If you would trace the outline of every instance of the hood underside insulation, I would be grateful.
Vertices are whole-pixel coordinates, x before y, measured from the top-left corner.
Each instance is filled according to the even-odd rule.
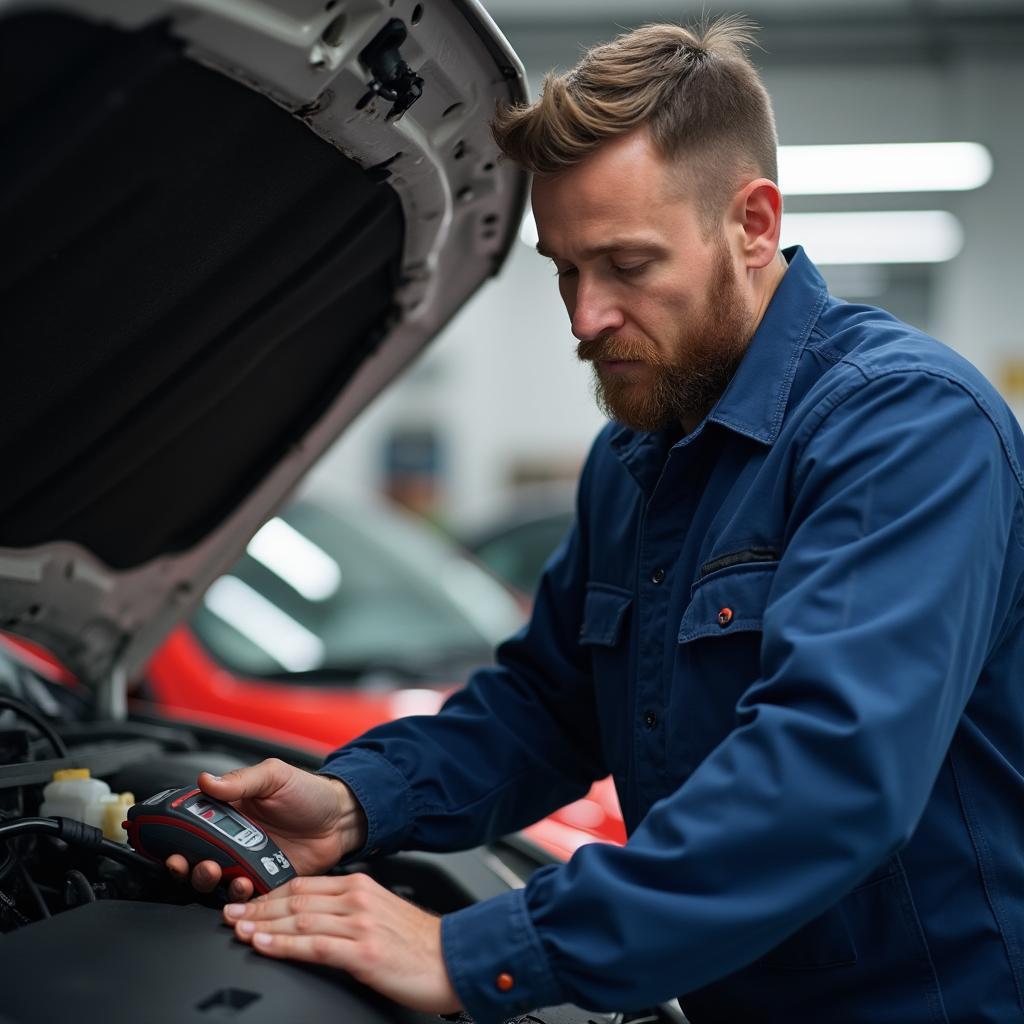
[[[132,34],[53,14],[10,16],[0,30],[0,136],[5,141],[0,176],[0,305],[5,371],[0,378],[0,547],[27,547],[59,540],[78,542],[117,570],[134,567],[165,553],[188,549],[227,516],[324,411],[386,332],[399,275],[404,226],[399,197],[266,98],[187,59],[162,27]]]

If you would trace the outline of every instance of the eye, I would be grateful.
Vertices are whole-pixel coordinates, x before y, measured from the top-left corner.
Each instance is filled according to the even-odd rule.
[[[621,275],[628,276],[637,276],[647,269],[650,263],[646,262],[637,265],[625,266],[613,265],[614,270]]]
[[[557,268],[556,266],[555,276],[560,279],[564,278],[576,273],[576,268],[571,266],[566,268]]]

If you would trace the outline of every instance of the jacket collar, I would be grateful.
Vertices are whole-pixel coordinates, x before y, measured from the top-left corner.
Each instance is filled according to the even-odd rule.
[[[767,446],[773,445],[780,432],[798,362],[827,298],[827,285],[800,245],[782,251],[789,265],[771,300],[734,376],[706,419]],[[610,437],[611,446],[635,476],[649,476],[640,464],[655,458],[661,466],[669,446],[661,434],[641,433],[620,426]],[[685,444],[703,429],[703,423],[679,443]]]
[[[775,442],[780,432],[798,362],[827,298],[827,287],[819,272],[799,245],[783,251],[789,266],[774,294],[734,376],[707,418],[723,426],[769,446]]]

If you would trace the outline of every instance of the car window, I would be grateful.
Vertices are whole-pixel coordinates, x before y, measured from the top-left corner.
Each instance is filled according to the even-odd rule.
[[[423,679],[491,660],[494,646],[521,625],[522,613],[509,592],[426,526],[383,507],[327,506],[306,499],[295,504],[260,530],[236,566],[212,585],[192,620],[193,630],[213,655],[236,672],[249,675],[363,679],[377,672]]]
[[[501,534],[496,534],[479,544],[474,553],[479,560],[498,576],[524,593],[532,595],[536,589],[544,564],[568,531],[572,521],[572,513],[568,511],[511,526]]]

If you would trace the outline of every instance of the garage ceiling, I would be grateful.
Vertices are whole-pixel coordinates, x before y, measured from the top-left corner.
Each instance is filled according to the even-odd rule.
[[[704,10],[711,14],[742,11],[763,21],[788,20],[794,16],[809,17],[818,22],[832,17],[853,18],[864,21],[882,16],[886,22],[910,17],[916,20],[953,15],[959,18],[984,19],[1002,15],[1024,15],[1024,0],[855,0],[743,0],[739,3],[723,3],[718,0],[708,0],[702,3],[671,3],[664,0],[526,0],[483,0],[485,6],[499,22],[511,20],[575,20],[588,21],[628,17],[630,21],[645,20],[650,17],[690,18]]]
[[[692,24],[703,16],[743,12],[759,25],[758,38],[765,52],[757,58],[760,66],[842,62],[861,66],[911,61],[940,65],[968,54],[981,58],[1024,54],[1024,0],[737,0],[731,3],[718,0],[483,0],[484,5],[526,61],[547,67],[593,43],[640,24],[658,19]]]

